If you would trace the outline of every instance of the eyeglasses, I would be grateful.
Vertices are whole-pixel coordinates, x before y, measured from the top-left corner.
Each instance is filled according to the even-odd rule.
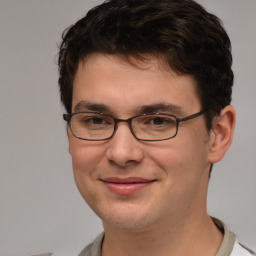
[[[102,141],[107,140],[113,137],[117,129],[117,124],[120,122],[125,122],[129,124],[130,131],[136,139],[143,141],[158,141],[167,140],[173,138],[177,135],[179,124],[180,122],[184,122],[190,120],[199,116],[205,112],[205,110],[201,111],[183,118],[178,118],[173,115],[160,113],[150,114],[145,114],[137,115],[127,119],[119,119],[107,114],[100,113],[96,112],[82,112],[63,114],[63,119],[68,122],[73,135],[79,139],[91,141]]]

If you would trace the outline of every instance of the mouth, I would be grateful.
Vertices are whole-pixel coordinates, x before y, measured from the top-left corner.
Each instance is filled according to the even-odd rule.
[[[145,178],[135,177],[124,178],[112,177],[108,177],[110,178],[101,179],[101,180],[108,189],[112,192],[116,194],[123,195],[128,195],[133,194],[139,191],[148,187],[153,184],[156,180],[144,179]]]

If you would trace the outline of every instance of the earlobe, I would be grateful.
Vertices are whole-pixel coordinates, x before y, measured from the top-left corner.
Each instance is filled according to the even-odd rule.
[[[235,111],[233,107],[229,105],[222,109],[222,110],[219,116],[216,116],[213,121],[212,128],[210,132],[210,147],[209,151],[208,160],[210,163],[214,163],[220,161],[223,157],[230,146],[232,142],[235,124]]]

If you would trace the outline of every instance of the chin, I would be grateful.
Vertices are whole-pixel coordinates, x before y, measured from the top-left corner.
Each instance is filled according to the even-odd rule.
[[[152,215],[148,215],[150,211],[140,211],[139,207],[134,207],[134,205],[132,206],[123,207],[123,209],[116,209],[114,208],[108,212],[108,214],[104,213],[100,214],[98,214],[99,216],[102,220],[104,228],[110,227],[112,228],[133,231],[139,230],[147,228],[153,224],[155,219]]]
[[[109,219],[103,220],[103,225],[106,230],[109,227],[114,229],[118,229],[130,231],[134,232],[145,229],[149,227],[149,223],[144,219],[134,219],[131,215],[130,218],[114,219]]]

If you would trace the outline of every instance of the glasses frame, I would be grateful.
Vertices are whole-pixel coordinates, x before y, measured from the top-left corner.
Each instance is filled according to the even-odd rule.
[[[130,131],[137,140],[144,141],[161,141],[168,140],[173,138],[177,135],[180,122],[184,122],[195,118],[201,115],[207,111],[208,110],[202,110],[194,114],[181,118],[176,117],[175,115],[163,113],[142,114],[138,115],[132,117],[127,119],[123,119],[115,118],[115,117],[111,115],[98,112],[90,112],[84,111],[80,112],[70,113],[63,114],[63,118],[68,124],[73,135],[77,138],[82,140],[91,141],[105,141],[111,139],[115,134],[118,127],[117,126],[119,122],[124,122],[128,123]],[[162,115],[175,118],[176,120],[176,131],[174,135],[167,138],[161,139],[157,139],[153,140],[149,139],[142,139],[136,136],[133,130],[132,125],[132,120],[135,118],[142,116],[150,116],[153,115]],[[73,116],[79,114],[87,114],[98,114],[104,116],[111,117],[114,121],[114,127],[112,135],[106,138],[102,139],[88,139],[77,136],[73,131],[71,124],[72,115]]]

